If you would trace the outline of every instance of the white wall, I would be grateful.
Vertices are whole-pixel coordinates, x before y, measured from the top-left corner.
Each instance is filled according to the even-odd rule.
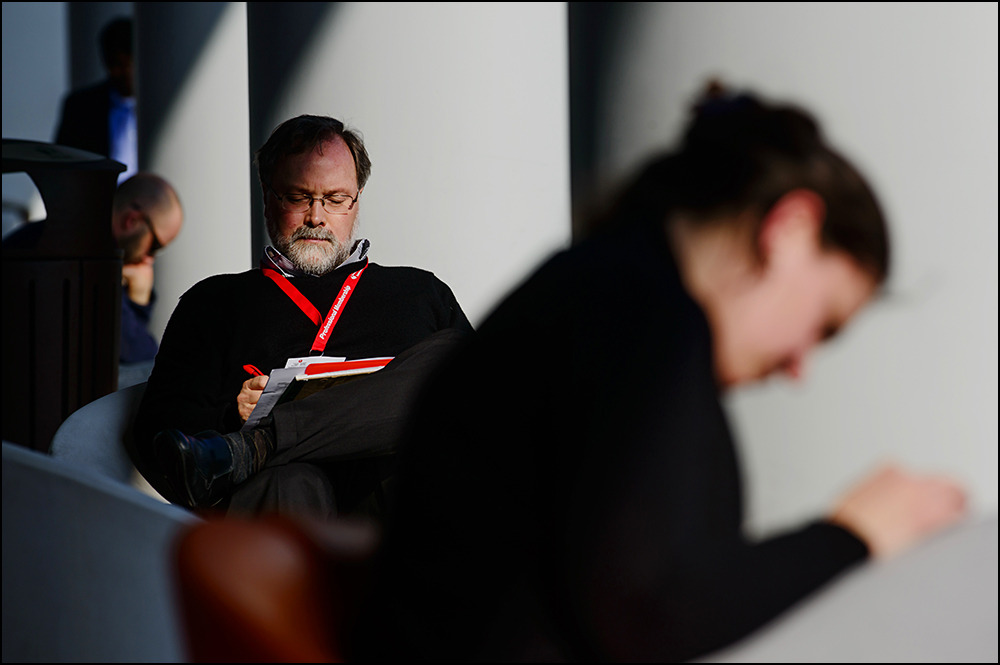
[[[883,459],[896,459],[922,470],[940,469],[967,483],[976,511],[996,512],[998,488],[998,291],[997,183],[998,89],[997,5],[876,5],[700,4],[668,3],[638,6],[627,24],[603,114],[608,130],[599,149],[607,183],[616,181],[652,149],[669,145],[679,133],[688,104],[711,75],[776,99],[795,101],[815,113],[832,141],[869,176],[890,217],[895,262],[889,297],[869,309],[845,337],[817,355],[805,386],[791,386],[781,381],[735,395],[730,402],[748,476],[749,520],[754,531],[764,531],[822,510],[856,477]]]
[[[141,166],[166,178],[178,191],[185,213],[184,226],[175,241],[159,254],[155,265],[157,301],[150,327],[155,336],[160,336],[180,296],[195,283],[214,274],[240,272],[251,268],[250,253],[249,154],[247,139],[249,135],[246,4],[229,2],[174,100],[151,145],[140,145]],[[139,122],[143,111],[143,86],[156,85],[156,81],[142,81],[143,58],[171,57],[171,53],[159,53],[185,44],[183,36],[149,34],[151,39],[142,38],[139,51]],[[144,8],[138,7],[141,31]]]
[[[63,96],[69,88],[67,17],[66,2],[2,2],[2,137],[50,142],[54,138]],[[30,209],[30,219],[42,219],[45,215],[40,196],[27,174],[3,174],[3,200]],[[8,215],[4,213],[4,232],[8,232]]]
[[[361,234],[372,241],[372,260],[383,265],[411,265],[431,270],[451,287],[474,325],[480,323],[496,302],[546,256],[569,243],[568,71],[565,4],[473,4],[345,3],[331,11],[301,61],[297,75],[289,83],[275,115],[283,120],[302,113],[332,115],[361,130],[373,163],[372,175],[360,203]]]
[[[62,99],[69,85],[67,19],[66,2],[2,2],[2,132],[4,138],[16,138],[50,142],[54,137]]]

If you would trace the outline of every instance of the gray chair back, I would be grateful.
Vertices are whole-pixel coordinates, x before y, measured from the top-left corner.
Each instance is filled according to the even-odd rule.
[[[76,465],[3,441],[2,490],[3,584],[3,662],[183,662],[186,658],[174,584],[174,544],[180,531],[201,520],[181,507],[161,503],[107,477],[93,473],[82,473]]]
[[[137,473],[126,451],[124,440],[132,435],[132,424],[147,385],[143,382],[104,396],[82,407],[68,417],[54,435],[50,450],[51,455],[77,468],[86,468],[124,483],[132,484]]]

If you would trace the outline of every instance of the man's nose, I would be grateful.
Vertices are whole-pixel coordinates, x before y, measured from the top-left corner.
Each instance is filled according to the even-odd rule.
[[[304,221],[308,226],[313,227],[324,226],[328,218],[328,214],[324,207],[321,199],[314,199],[306,212]]]

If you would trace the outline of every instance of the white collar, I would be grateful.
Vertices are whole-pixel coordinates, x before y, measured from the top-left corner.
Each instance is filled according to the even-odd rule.
[[[272,246],[268,245],[264,249],[263,264],[276,270],[286,277],[293,277],[314,276],[300,270],[294,266],[293,262]],[[370,245],[369,240],[363,238],[356,241],[352,252],[346,260],[333,269],[338,269],[344,266],[365,261]]]

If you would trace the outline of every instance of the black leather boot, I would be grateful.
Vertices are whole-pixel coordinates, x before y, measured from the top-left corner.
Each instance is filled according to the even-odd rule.
[[[187,499],[189,508],[208,508],[216,505],[229,495],[234,462],[232,451],[222,435],[214,431],[206,431],[194,436],[188,436],[177,430],[168,430],[158,433],[154,439],[154,451],[158,462],[178,495]]]

